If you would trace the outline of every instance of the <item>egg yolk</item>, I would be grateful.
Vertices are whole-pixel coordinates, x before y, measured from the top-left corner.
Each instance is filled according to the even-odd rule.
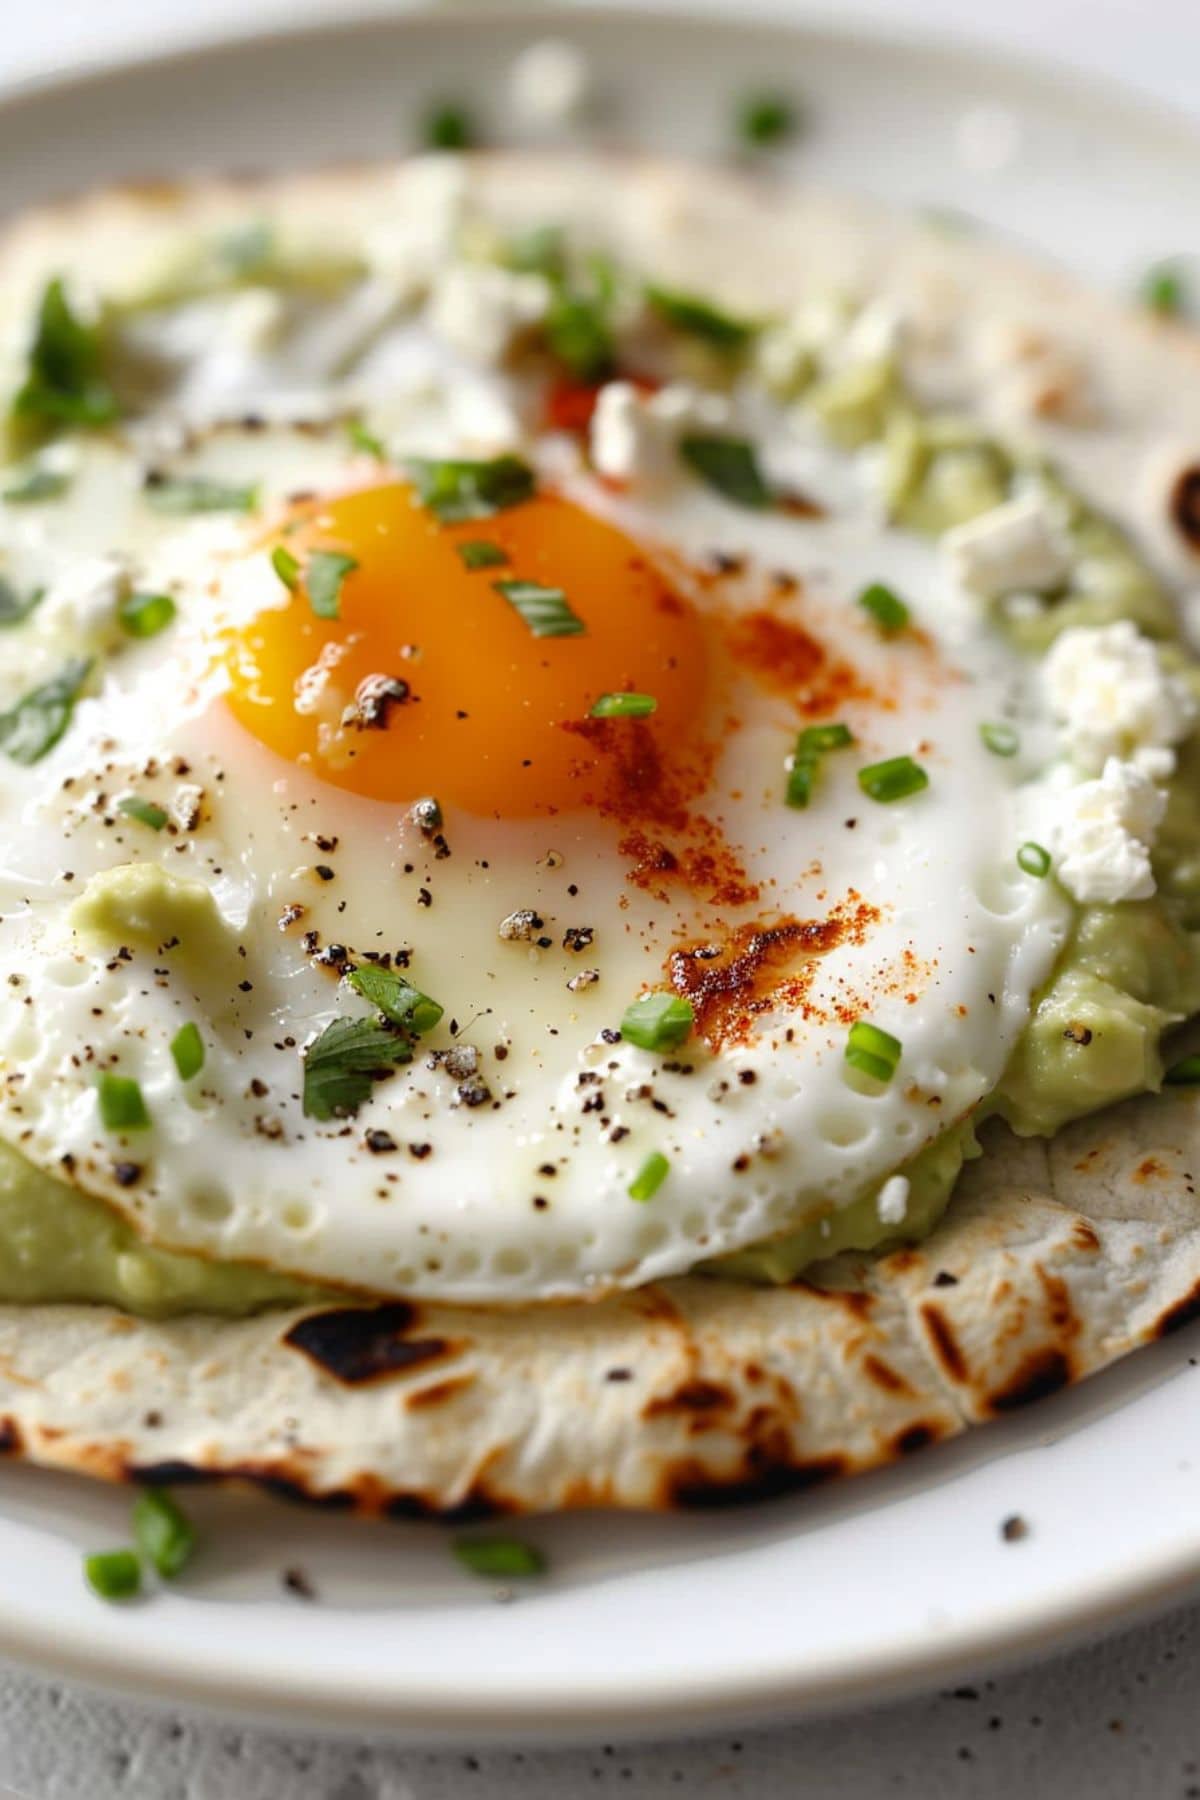
[[[262,611],[238,633],[230,654],[230,705],[241,723],[280,756],[311,767],[323,780],[366,797],[405,803],[427,794],[478,815],[509,817],[548,815],[603,801],[614,736],[637,732],[657,770],[667,767],[694,737],[703,712],[706,657],[700,621],[633,541],[611,525],[555,494],[541,494],[489,518],[447,525],[417,503],[410,487],[397,482],[345,495],[295,513],[278,539],[300,567],[295,589],[286,605]],[[558,590],[584,629],[576,635],[539,636],[495,583],[518,580]],[[305,584],[308,557],[317,550],[338,551],[354,563],[342,579],[337,618],[317,616]],[[612,719],[600,733],[583,725],[600,695],[624,692],[651,694],[658,705],[649,719]],[[483,553],[462,550],[481,543],[491,546],[489,566],[477,566]]]

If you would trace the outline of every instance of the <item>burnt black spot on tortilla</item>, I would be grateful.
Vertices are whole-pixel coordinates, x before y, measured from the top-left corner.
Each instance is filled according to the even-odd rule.
[[[863,1361],[863,1371],[869,1379],[886,1392],[893,1393],[911,1393],[910,1383],[887,1362],[873,1354],[868,1354]]]
[[[383,1509],[384,1517],[401,1522],[435,1520],[450,1525],[460,1526],[486,1522],[503,1516],[507,1510],[499,1501],[480,1489],[468,1495],[451,1507],[441,1508],[423,1496],[416,1494],[399,1494],[389,1499]]]
[[[1200,1281],[1197,1281],[1189,1292],[1178,1300],[1159,1317],[1154,1329],[1157,1336],[1162,1337],[1170,1335],[1188,1325],[1200,1316]]]
[[[1060,1349],[1046,1348],[1031,1355],[1002,1389],[989,1396],[988,1405],[993,1412],[1005,1413],[1053,1394],[1071,1381],[1071,1366],[1065,1354]]]
[[[897,1456],[906,1456],[937,1442],[942,1434],[938,1428],[925,1423],[917,1423],[903,1429],[892,1441],[891,1450]]]
[[[674,1412],[708,1412],[733,1405],[733,1396],[727,1387],[697,1379],[682,1384],[671,1393],[651,1399],[644,1410],[644,1416],[648,1418]]]
[[[805,1491],[844,1474],[847,1468],[840,1457],[830,1457],[798,1464],[771,1461],[757,1468],[752,1448],[743,1471],[729,1480],[715,1479],[700,1467],[685,1464],[673,1471],[669,1479],[669,1503],[686,1510],[716,1510],[781,1498]]]
[[[223,1478],[223,1472],[209,1470],[179,1459],[167,1459],[156,1463],[129,1465],[127,1471],[129,1479],[137,1483],[152,1486],[170,1486],[210,1484]]]
[[[924,1322],[933,1342],[933,1348],[944,1369],[954,1380],[963,1381],[967,1375],[967,1366],[950,1324],[938,1307],[931,1303],[926,1303],[921,1310]]]
[[[284,1344],[309,1356],[327,1373],[347,1385],[357,1386],[396,1375],[446,1354],[451,1347],[443,1337],[411,1338],[406,1335],[417,1322],[417,1309],[401,1301],[365,1308],[341,1308],[310,1314],[296,1322],[283,1337]]]
[[[1184,470],[1177,478],[1171,492],[1169,503],[1169,513],[1172,521],[1179,533],[1193,550],[1200,552],[1200,465],[1193,465]]]
[[[935,1277],[933,1285],[938,1288],[944,1288],[958,1285],[958,1277],[946,1270],[940,1270]]]
[[[342,1513],[356,1510],[361,1503],[353,1491],[344,1489],[315,1492],[304,1486],[302,1482],[282,1473],[235,1465],[227,1472],[232,1476],[248,1481],[270,1495],[293,1504],[311,1506],[322,1511]]]
[[[19,1454],[22,1448],[22,1441],[20,1433],[14,1421],[8,1417],[0,1418],[0,1455],[14,1455]]]

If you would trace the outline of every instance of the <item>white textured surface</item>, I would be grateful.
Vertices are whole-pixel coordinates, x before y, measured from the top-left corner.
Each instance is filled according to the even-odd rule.
[[[31,1800],[283,1800],[568,1800],[589,1792],[645,1800],[677,1793],[779,1800],[803,1793],[829,1800],[869,1800],[889,1794],[993,1800],[1055,1800],[1085,1794],[1093,1800],[1200,1800],[1200,1610],[1191,1610],[1042,1666],[992,1681],[965,1682],[957,1691],[841,1720],[693,1745],[562,1753],[422,1754],[315,1742],[136,1711],[18,1674],[0,1672],[0,1780]],[[1197,109],[1195,0],[1013,0],[1004,9],[967,16],[957,0],[857,0],[837,15],[960,29],[1129,79]],[[99,54],[193,37],[245,21],[245,0],[143,0],[77,0],[52,8],[31,8],[0,0],[0,80],[92,59]],[[258,0],[255,15],[265,21],[319,15],[327,0]]]

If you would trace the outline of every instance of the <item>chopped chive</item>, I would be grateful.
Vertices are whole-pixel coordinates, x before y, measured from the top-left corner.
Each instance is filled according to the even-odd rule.
[[[1020,746],[1020,738],[1015,728],[1006,723],[982,722],[979,727],[980,737],[985,747],[992,753],[1000,757],[1009,758],[1016,755]]]
[[[459,151],[470,148],[476,141],[476,133],[467,109],[460,104],[449,102],[439,102],[426,114],[422,127],[422,139],[425,147],[430,150]]]
[[[198,1028],[194,1022],[188,1022],[181,1027],[170,1042],[170,1052],[181,1080],[188,1081],[200,1072],[204,1065],[206,1056],[204,1043]]]
[[[656,1150],[646,1157],[628,1188],[628,1195],[635,1201],[644,1202],[650,1200],[661,1186],[669,1173],[670,1165],[667,1157]]]
[[[117,800],[117,807],[120,812],[155,831],[163,830],[168,821],[168,814],[162,807],[130,792]]]
[[[678,1046],[688,1037],[694,1023],[694,1013],[691,1003],[683,997],[663,992],[654,992],[641,997],[627,1008],[621,1020],[620,1031],[622,1038],[640,1047],[651,1051]]]
[[[746,95],[739,105],[736,120],[737,133],[741,140],[750,147],[760,148],[779,143],[793,134],[798,122],[796,109],[792,101],[785,95],[773,92]]]
[[[902,1046],[899,1040],[866,1020],[857,1020],[848,1033],[843,1058],[848,1065],[882,1083],[889,1083],[894,1075],[902,1053]]]
[[[819,765],[819,757],[815,754],[798,748],[792,758],[785,791],[785,801],[788,806],[797,809],[806,808],[810,801]]]
[[[459,1562],[472,1573],[482,1576],[503,1579],[532,1577],[544,1572],[546,1564],[544,1555],[531,1545],[512,1539],[460,1539],[454,1541],[453,1552]]]
[[[350,970],[346,979],[351,987],[378,1010],[393,1025],[420,1034],[433,1029],[443,1016],[444,1008],[394,971],[370,964],[365,964]]]
[[[170,1580],[180,1573],[193,1554],[196,1543],[195,1530],[171,1495],[161,1489],[148,1488],[139,1495],[133,1506],[133,1527],[135,1543],[143,1556],[163,1579]]]
[[[503,596],[520,616],[535,638],[583,635],[586,625],[572,610],[563,590],[526,580],[501,580],[493,583],[494,589]]]
[[[139,1084],[135,1079],[102,1071],[97,1080],[98,1105],[102,1125],[106,1130],[116,1132],[148,1128],[151,1122]]]
[[[9,504],[24,504],[39,503],[60,497],[70,485],[70,478],[66,473],[42,466],[35,465],[21,473],[4,489],[1,497]]]
[[[886,1084],[891,1080],[895,1072],[895,1065],[865,1050],[848,1048],[845,1052],[844,1061],[850,1066],[879,1082]]]
[[[699,296],[674,290],[655,284],[648,284],[644,290],[646,299],[655,312],[673,329],[697,337],[723,351],[736,351],[745,347],[759,330],[756,324],[735,317],[713,306]]]
[[[867,766],[858,771],[858,782],[863,792],[878,802],[889,803],[908,797],[926,788],[929,784],[928,774],[912,758],[905,755]]]
[[[1167,1069],[1164,1076],[1164,1082],[1169,1085],[1184,1086],[1200,1085],[1200,1054],[1191,1054],[1176,1062]]]
[[[601,695],[591,707],[589,715],[594,718],[614,718],[618,717],[641,718],[649,716],[656,712],[658,704],[657,699],[651,695],[634,692],[615,692]]]
[[[84,1573],[88,1584],[100,1598],[111,1601],[133,1598],[139,1593],[141,1585],[141,1564],[135,1552],[126,1548],[104,1552],[92,1553],[84,1558]]]
[[[4,577],[0,575],[0,629],[10,629],[24,622],[34,611],[44,597],[45,590],[41,588],[32,589],[27,594],[20,594]]]
[[[156,636],[174,620],[177,610],[175,601],[167,594],[132,593],[121,600],[118,609],[118,617],[123,630],[130,636],[143,639]]]
[[[1162,316],[1176,316],[1186,311],[1188,296],[1186,279],[1180,265],[1171,263],[1160,263],[1149,269],[1143,278],[1140,287],[1140,299],[1145,306]]]
[[[202,514],[218,512],[246,513],[254,510],[258,503],[258,488],[254,486],[234,486],[204,477],[159,477],[147,480],[143,490],[148,504],[156,511],[167,514]]]
[[[296,556],[285,545],[276,545],[271,554],[271,565],[284,587],[294,593],[300,584],[301,566]]]
[[[61,740],[72,718],[76,701],[92,666],[91,659],[77,658],[70,661],[51,679],[26,693],[10,710],[0,715],[0,749],[12,760],[23,766],[33,766]]]
[[[369,455],[382,462],[387,460],[386,447],[380,438],[374,434],[359,420],[351,420],[347,426],[347,435],[352,446],[365,454]]]
[[[473,539],[457,543],[456,549],[465,568],[472,571],[505,565],[511,559],[501,546],[488,540]]]
[[[1021,845],[1016,854],[1017,863],[1024,872],[1036,878],[1043,878],[1049,874],[1052,859],[1048,851],[1038,843],[1030,841]]]
[[[536,490],[533,470],[512,454],[485,461],[410,459],[406,465],[414,483],[418,502],[436,515],[443,524],[488,517],[528,500]]]
[[[884,583],[872,583],[858,595],[858,604],[871,615],[880,629],[886,633],[896,632],[905,628],[909,622],[910,615],[908,606]]]
[[[798,735],[797,750],[801,753],[808,752],[823,753],[837,749],[852,746],[855,741],[852,731],[844,722],[837,722],[807,727]]]
[[[679,450],[684,461],[702,481],[736,505],[753,510],[765,510],[773,504],[773,496],[762,474],[754,447],[749,441],[722,436],[689,435],[680,439]]]
[[[345,577],[359,568],[353,557],[338,551],[315,550],[310,554],[305,574],[305,584],[313,614],[328,619],[339,619],[342,585]]]

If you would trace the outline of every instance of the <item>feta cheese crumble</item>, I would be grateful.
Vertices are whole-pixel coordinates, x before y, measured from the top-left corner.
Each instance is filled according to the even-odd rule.
[[[586,57],[576,46],[560,39],[543,39],[532,43],[518,55],[512,66],[509,83],[511,100],[515,111],[525,122],[537,125],[561,125],[571,123],[582,112],[589,92],[590,76]]]
[[[451,266],[437,281],[429,302],[428,319],[433,330],[453,349],[474,360],[491,365],[502,364],[519,338],[544,319],[551,299],[549,285],[540,275],[516,273],[494,265],[458,263]]]
[[[907,1177],[897,1174],[889,1178],[879,1190],[876,1203],[877,1212],[881,1223],[890,1226],[900,1225],[906,1217],[911,1184]]]
[[[1131,621],[1122,620],[1103,627],[1081,627],[1064,630],[1047,653],[1043,667],[1047,697],[1059,727],[1064,750],[1081,770],[1095,774],[1113,757],[1136,760],[1145,772],[1164,780],[1172,773],[1175,761],[1172,747],[1188,736],[1197,720],[1197,700],[1184,680],[1166,669],[1158,646],[1139,632]]]
[[[1149,898],[1156,890],[1149,856],[1167,805],[1167,797],[1146,772],[1132,763],[1109,757],[1099,777],[1064,789],[1054,836],[1057,878],[1078,901],[1109,903]]]
[[[1032,493],[1007,502],[945,533],[940,544],[952,578],[959,584],[993,601],[1018,591],[1042,593],[1063,585],[1071,571],[1071,549],[1068,539],[1041,496]]]
[[[722,396],[704,393],[685,384],[671,384],[652,394],[644,394],[628,382],[608,382],[599,393],[591,424],[590,441],[592,461],[598,472],[612,479],[646,486],[663,485],[679,472],[678,447],[680,439],[691,431],[719,430],[729,423],[730,407]]]

